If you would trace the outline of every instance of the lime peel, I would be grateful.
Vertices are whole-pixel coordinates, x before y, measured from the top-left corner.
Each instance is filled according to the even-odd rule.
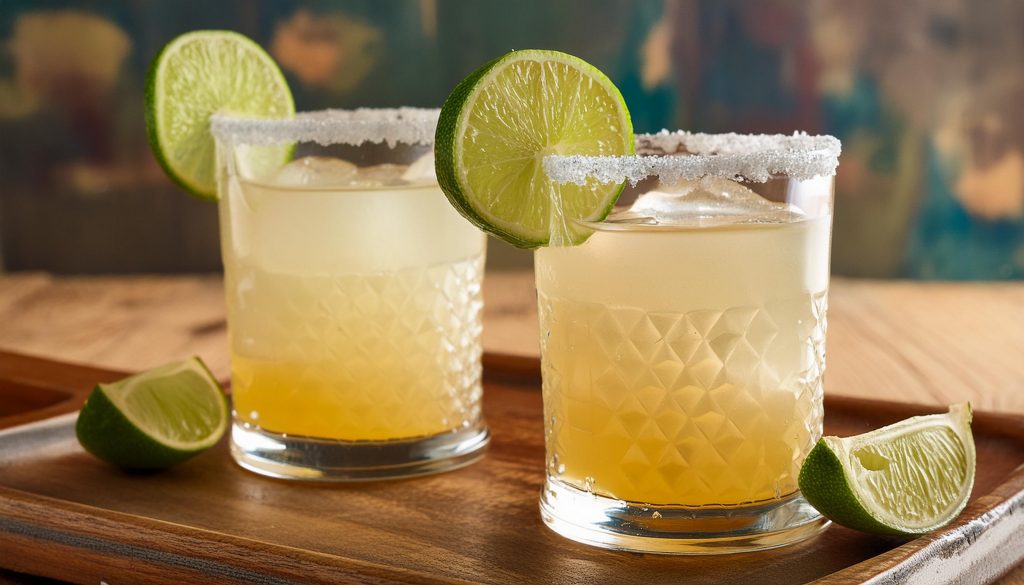
[[[79,441],[86,450],[99,458],[126,469],[162,469],[187,459],[211,447],[219,441],[226,431],[229,423],[229,410],[223,389],[198,357],[169,364],[111,383],[97,385],[90,394],[77,418],[76,431]]]
[[[548,179],[542,166],[545,154],[621,155],[635,153],[631,119],[620,93],[606,76],[591,65],[575,57],[555,51],[527,50],[510,52],[483,65],[456,86],[442,108],[435,139],[436,169],[439,183],[455,208],[479,228],[521,248],[582,243],[591,232],[576,221],[601,221],[610,212],[625,183],[574,185],[558,184]]]
[[[819,512],[840,524],[869,533],[909,536],[930,532],[952,521],[965,507],[973,486],[976,462],[975,446],[970,428],[971,410],[968,402],[951,406],[948,413],[914,417],[864,434],[846,438],[823,437],[805,459],[799,477],[800,489],[804,496]]]
[[[215,143],[210,132],[210,116],[216,113],[279,118],[291,117],[294,113],[294,102],[286,80],[275,62],[258,44],[237,32],[218,30],[203,30],[180,35],[164,46],[153,60],[147,73],[145,95],[146,129],[152,150],[158,162],[173,181],[188,192],[200,198],[217,200]],[[279,145],[271,153],[259,152],[260,164],[287,162],[293,150],[292,145]]]

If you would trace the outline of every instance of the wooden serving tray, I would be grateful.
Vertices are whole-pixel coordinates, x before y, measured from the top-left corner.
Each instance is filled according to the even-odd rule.
[[[953,524],[942,531],[913,540],[871,536],[833,525],[820,537],[798,545],[770,551],[711,557],[672,557],[608,551],[577,544],[546,530],[538,515],[538,497],[544,470],[541,399],[536,361],[490,355],[485,358],[485,412],[494,436],[484,460],[461,470],[426,478],[362,484],[315,484],[280,481],[257,476],[232,464],[225,443],[167,472],[128,475],[83,453],[73,436],[74,411],[95,382],[114,380],[124,374],[0,352],[0,428],[40,421],[0,433],[0,568],[76,582],[375,583],[758,583],[951,582],[963,578],[975,583],[992,581],[1024,557],[1024,417],[976,413],[974,427],[978,456],[977,478],[971,503]],[[827,397],[825,433],[854,434],[934,409],[904,404]]]

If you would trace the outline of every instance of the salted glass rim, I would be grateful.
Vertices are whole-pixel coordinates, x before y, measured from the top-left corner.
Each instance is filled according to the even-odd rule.
[[[342,144],[357,146],[366,143],[387,143],[390,147],[400,144],[432,146],[440,110],[431,108],[400,107],[389,108],[328,109],[295,113],[291,118],[257,118],[218,113],[210,117],[210,129],[215,138],[228,144],[267,145],[301,142],[312,142],[323,146]]]
[[[627,180],[633,185],[649,177],[657,177],[664,183],[713,177],[762,183],[780,177],[801,180],[822,176],[835,176],[842,145],[838,139],[829,135],[810,135],[801,131],[790,134],[742,134],[732,133],[712,134],[662,130],[654,134],[637,134],[634,140],[639,154],[619,156],[567,155],[546,155],[543,160],[543,168],[553,182],[584,185],[592,181],[600,183],[620,183]]]

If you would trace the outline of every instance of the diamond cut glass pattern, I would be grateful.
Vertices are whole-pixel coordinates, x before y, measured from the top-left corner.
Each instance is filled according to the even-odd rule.
[[[735,505],[777,498],[794,492],[800,464],[821,433],[826,296],[825,292],[751,306],[738,306],[721,311],[699,310],[686,313],[650,312],[635,308],[571,301],[543,294],[539,295],[549,474],[581,489],[627,501],[683,505]]]
[[[216,137],[221,246],[224,264],[234,406],[230,453],[239,465],[254,472],[280,478],[326,481],[364,481],[432,474],[468,465],[482,456],[491,436],[481,413],[481,285],[486,247],[486,237],[452,207],[436,182],[432,144],[439,111],[410,108],[378,109],[303,112],[290,119],[253,119],[214,115],[210,126]],[[262,157],[267,146],[293,142],[296,156],[286,161]]]
[[[535,252],[547,450],[547,476],[539,500],[544,524],[565,537],[591,545],[646,553],[711,554],[774,548],[807,539],[821,532],[829,523],[800,494],[797,479],[804,459],[821,435],[826,318],[832,210],[832,177],[841,147],[835,138],[802,134],[763,136],[669,132],[637,136],[637,157],[552,156],[545,159],[545,170],[556,180],[616,183],[625,177],[641,191],[629,209],[619,209],[600,222],[585,222],[590,237],[578,246],[541,248]]]
[[[358,440],[387,439],[428,435],[469,426],[480,417],[480,343],[482,302],[480,284],[483,258],[477,258],[379,275],[304,276],[270,275],[256,268],[240,266],[229,277],[228,287],[238,295],[233,304],[238,311],[267,316],[258,320],[233,319],[234,360],[233,373],[237,388],[236,410],[242,419],[274,432]],[[301,428],[293,428],[296,412],[303,412]],[[253,385],[278,387],[253,391]]]

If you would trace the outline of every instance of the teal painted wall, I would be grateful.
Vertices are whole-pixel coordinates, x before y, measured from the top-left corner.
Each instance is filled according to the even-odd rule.
[[[248,34],[267,48],[282,65],[301,109],[365,106],[438,106],[452,86],[480,63],[514,48],[551,48],[578,54],[608,73],[625,95],[638,131],[678,128],[706,131],[824,132],[838,135],[845,143],[837,183],[833,273],[857,276],[957,279],[1018,279],[1024,277],[1024,31],[1024,3],[1014,0],[940,0],[928,3],[881,1],[683,1],[539,0],[500,2],[462,0],[161,2],[140,0],[59,2],[2,0],[0,6],[0,253],[7,269],[67,272],[168,272],[218,269],[216,208],[185,196],[165,179],[149,153],[143,129],[142,86],[146,65],[161,45],[181,32],[201,28],[229,28]],[[492,268],[527,265],[530,255],[492,246]]]

